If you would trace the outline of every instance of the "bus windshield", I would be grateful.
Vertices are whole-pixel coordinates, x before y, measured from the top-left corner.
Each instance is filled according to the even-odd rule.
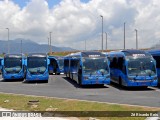
[[[41,73],[41,74],[45,72],[47,68],[47,62],[46,57],[31,57],[29,58],[28,59],[28,64],[27,62],[29,72],[33,74],[37,73]]]
[[[108,63],[107,58],[101,58],[103,57],[99,58],[94,58],[84,57],[83,60],[83,66],[84,74],[97,75],[98,74],[102,75],[110,73],[109,72]]]
[[[5,58],[4,61],[4,68],[6,72],[13,73],[19,73],[22,67],[22,59],[20,58]]]
[[[156,70],[153,58],[149,57],[141,57],[137,58],[133,57],[129,57],[128,62],[128,74],[131,75],[141,76],[144,75],[150,75],[148,76],[154,75],[156,74]]]

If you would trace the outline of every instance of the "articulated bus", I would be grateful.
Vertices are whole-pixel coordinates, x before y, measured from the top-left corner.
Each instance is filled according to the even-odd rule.
[[[113,82],[117,83],[121,86],[129,86],[127,87],[135,86],[144,87],[153,86],[157,86],[158,78],[157,79],[156,63],[152,56],[144,51],[140,50],[121,50],[123,51],[111,52],[107,53],[108,59],[110,60],[111,82]]]
[[[48,70],[48,66],[49,62],[47,54],[41,53],[32,53],[28,54],[26,61],[26,81],[43,81],[48,82],[49,76]]]
[[[146,51],[149,52],[156,61],[157,74],[158,78],[158,83],[160,86],[160,50],[150,50]]]
[[[6,54],[5,56],[4,54],[4,58],[1,62],[2,66],[2,76],[4,80],[18,79],[22,79],[23,80],[25,76],[25,59],[24,55],[20,54]]]
[[[91,51],[87,51],[85,52],[81,52],[75,53],[68,55],[64,58],[64,73],[65,73],[67,77],[69,77],[74,80],[80,85],[98,84],[109,84],[110,82],[110,72],[109,67],[108,60],[106,56],[100,52]]]
[[[50,74],[54,74],[54,72],[57,76],[58,75],[62,73],[64,73],[64,57],[58,56],[49,56],[48,58],[50,61],[50,63],[48,67],[49,73]]]

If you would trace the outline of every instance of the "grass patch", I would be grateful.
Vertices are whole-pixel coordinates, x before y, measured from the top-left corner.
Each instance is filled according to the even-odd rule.
[[[34,111],[50,111],[54,110],[59,111],[160,111],[160,108],[156,108],[140,107],[131,106],[123,105],[110,104],[93,102],[81,101],[75,100],[59,99],[44,97],[37,97],[20,95],[6,94],[0,94],[0,107],[17,110]],[[98,119],[103,120],[111,120],[124,119],[123,117],[102,117],[98,117]],[[34,107],[32,107],[26,103],[32,100],[39,100],[39,102],[38,106]],[[146,118],[144,117],[125,117],[125,119],[142,120]],[[88,117],[81,117],[79,118],[83,120],[88,119]]]

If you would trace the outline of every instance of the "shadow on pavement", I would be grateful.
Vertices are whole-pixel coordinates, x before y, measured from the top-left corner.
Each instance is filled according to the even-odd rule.
[[[62,78],[71,84],[76,88],[87,89],[92,89],[96,88],[100,89],[105,88],[109,88],[107,86],[101,85],[79,85],[76,81],[71,79],[67,77],[62,77]]]
[[[122,86],[118,86],[120,85],[112,82],[111,82],[110,86],[111,86],[120,90],[134,91],[151,91],[156,89],[154,89],[146,86],[136,87],[130,87]]]

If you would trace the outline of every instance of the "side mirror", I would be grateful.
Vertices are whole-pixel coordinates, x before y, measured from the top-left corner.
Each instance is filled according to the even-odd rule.
[[[3,67],[4,63],[4,59],[1,60],[1,64]]]
[[[50,60],[48,58],[47,60],[47,64],[49,65],[50,64]]]
[[[110,66],[110,61],[108,59],[108,66]]]
[[[27,59],[24,60],[24,65],[27,66]]]

